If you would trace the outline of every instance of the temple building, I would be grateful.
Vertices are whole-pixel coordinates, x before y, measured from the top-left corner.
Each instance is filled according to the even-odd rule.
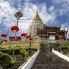
[[[51,27],[53,26],[47,26],[44,24],[43,23],[43,22],[40,17],[37,11],[36,14],[32,22],[31,26],[30,26],[28,31],[30,35],[36,38],[37,37],[45,39],[49,39],[52,40],[50,39],[54,40],[65,39],[65,34],[66,36],[67,31],[59,29],[61,28],[56,26]]]
[[[29,34],[30,32],[31,36],[36,36],[37,34],[38,27],[39,29],[43,29],[44,27],[44,25],[40,17],[39,16],[38,12],[36,12],[36,14],[32,22],[32,24],[29,29]]]

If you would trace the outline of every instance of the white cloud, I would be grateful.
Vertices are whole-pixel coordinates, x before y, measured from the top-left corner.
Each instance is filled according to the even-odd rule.
[[[2,26],[0,26],[2,28],[0,30],[1,31],[0,34],[2,32],[3,33],[7,33],[7,32],[9,28],[9,26],[11,26],[13,21],[10,19],[13,18],[14,13],[12,13],[16,10],[14,9],[16,8],[12,7],[11,6],[7,1],[1,0],[0,1],[0,25],[2,24]]]
[[[5,15],[10,15],[14,13],[15,9],[15,8],[10,6],[9,2],[4,1],[4,2],[0,2],[0,11],[3,14],[2,16],[5,16]],[[0,17],[2,17],[0,16]]]
[[[39,7],[43,7],[41,9],[40,16],[45,24],[48,24],[49,21],[53,21],[55,18],[55,14],[53,13],[49,13],[47,12],[47,8],[45,4],[44,4]],[[49,11],[52,12],[53,12],[54,7],[52,6],[51,6]]]
[[[54,7],[52,4],[49,9],[50,12],[53,12],[55,8]]]
[[[24,4],[24,8],[22,9],[23,15],[23,16],[19,22],[19,26],[21,31],[26,31],[31,23],[32,23],[32,20],[34,17],[36,10],[38,10],[40,16],[45,24],[49,21],[52,20],[56,19],[55,18],[55,14],[51,13],[50,15],[47,11],[47,8],[45,4],[45,3],[39,5],[41,6],[37,6],[36,4],[29,3],[27,0]],[[6,18],[3,19],[4,25],[8,28],[9,28],[14,25],[15,25],[16,21],[15,16],[14,18],[14,14],[17,10],[13,7],[12,7],[8,1],[1,1],[0,4],[0,14],[1,12],[0,18],[1,20],[4,16]],[[53,11],[54,9],[54,8],[52,5],[50,8],[50,11]],[[23,19],[31,19],[29,20],[21,20]],[[13,22],[13,20],[14,20],[14,21]]]
[[[31,3],[25,2],[27,3],[23,6],[25,7],[23,10],[24,17],[23,15],[22,19],[31,19],[29,20],[24,20],[19,22],[20,26],[20,27],[24,29],[24,28],[27,29],[28,29],[29,26],[32,22],[33,17],[34,18],[36,11],[38,11],[41,18],[42,18],[43,22],[43,23],[47,24],[48,21],[53,20],[54,20],[55,16],[54,14],[48,14],[47,9],[45,3],[44,3],[39,6],[36,5]],[[26,26],[27,26],[27,27],[26,28]]]
[[[0,18],[4,25],[5,23],[6,27],[7,27],[12,24],[12,20],[10,20],[14,18],[14,14],[16,10],[16,9],[9,4],[9,2],[5,1],[0,1],[0,11],[1,15],[0,13]]]
[[[65,28],[65,27],[68,28],[68,26],[69,26],[67,22],[66,22],[61,25],[61,26]]]
[[[55,15],[63,15],[69,12],[69,0],[51,0],[54,2],[52,2],[54,6],[55,4],[54,8],[55,6],[54,12],[58,13]]]

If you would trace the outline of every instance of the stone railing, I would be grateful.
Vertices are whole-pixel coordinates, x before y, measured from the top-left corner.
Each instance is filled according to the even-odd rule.
[[[40,51],[38,50],[27,62],[19,67],[18,69],[31,69],[31,67],[32,67],[34,62],[38,56]]]
[[[64,55],[61,53],[53,49],[52,48],[52,52],[61,58],[69,62],[69,57],[65,55]]]

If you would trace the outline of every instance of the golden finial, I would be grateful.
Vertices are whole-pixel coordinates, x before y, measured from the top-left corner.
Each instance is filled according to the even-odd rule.
[[[41,20],[40,16],[39,15],[37,10],[36,12],[36,16],[35,14],[34,20]]]

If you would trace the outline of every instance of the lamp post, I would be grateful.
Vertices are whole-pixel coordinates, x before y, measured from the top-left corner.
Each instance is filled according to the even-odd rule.
[[[19,20],[23,15],[21,11],[19,11],[15,13],[15,16],[17,20],[17,25],[18,27],[18,22]]]
[[[33,40],[31,36],[29,39],[30,43],[30,48],[31,46],[31,41]]]
[[[67,41],[67,35],[68,29],[65,27],[64,31],[65,29],[65,37]]]
[[[31,46],[31,41],[33,40],[31,36],[29,35],[26,36],[26,37],[30,42],[30,48]]]
[[[67,36],[68,29],[65,27],[64,31],[65,29],[65,38],[67,46],[68,48]],[[68,51],[67,49],[67,53],[68,55]]]

